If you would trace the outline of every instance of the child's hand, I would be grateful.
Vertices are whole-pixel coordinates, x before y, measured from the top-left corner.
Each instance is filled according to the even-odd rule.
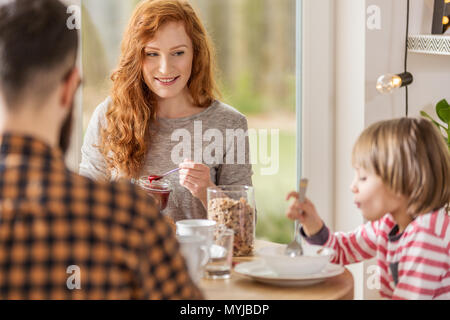
[[[298,220],[302,225],[305,232],[308,237],[312,236],[319,232],[323,228],[323,223],[315,208],[314,204],[307,198],[305,198],[305,201],[301,203],[298,200],[298,192],[292,192],[287,195],[287,200],[295,197],[296,201],[292,202],[287,210],[286,215],[289,219],[294,220]]]

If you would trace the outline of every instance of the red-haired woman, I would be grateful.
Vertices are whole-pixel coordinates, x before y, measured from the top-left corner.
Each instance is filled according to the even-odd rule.
[[[214,79],[214,68],[212,47],[204,27],[189,3],[182,0],[144,0],[135,9],[122,43],[122,51],[119,66],[112,76],[113,86],[111,96],[96,108],[88,127],[82,149],[82,160],[79,173],[94,179],[115,180],[120,178],[135,179],[143,175],[158,174],[180,167],[179,173],[168,177],[174,189],[165,213],[174,220],[197,218],[206,218],[206,188],[216,185],[251,185],[252,168],[250,162],[246,118],[236,110],[216,99],[217,91]]]

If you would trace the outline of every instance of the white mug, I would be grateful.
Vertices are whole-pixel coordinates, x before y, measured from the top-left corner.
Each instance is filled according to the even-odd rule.
[[[177,235],[201,235],[206,238],[206,243],[205,243],[208,247],[212,245],[214,238],[214,233],[216,226],[216,221],[212,220],[204,219],[187,219],[185,220],[181,220],[176,222],[176,231]]]
[[[208,248],[205,244],[205,237],[198,235],[177,235],[177,239],[180,244],[180,248],[181,252],[185,259],[187,266],[189,274],[194,282],[198,284],[203,275],[205,266],[209,260],[209,252]]]

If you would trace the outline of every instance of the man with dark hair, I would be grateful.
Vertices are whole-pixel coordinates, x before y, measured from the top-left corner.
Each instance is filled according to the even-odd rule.
[[[68,145],[74,97],[80,82],[79,73],[75,63],[77,54],[78,35],[76,30],[69,30],[67,8],[57,0],[0,0],[0,257],[0,299],[199,299],[203,296],[190,278],[171,227],[159,211],[153,199],[129,183],[121,182],[111,184],[95,182],[71,172],[65,166],[63,157]]]

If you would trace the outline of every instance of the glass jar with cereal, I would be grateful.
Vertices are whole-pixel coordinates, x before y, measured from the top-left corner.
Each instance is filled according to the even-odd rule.
[[[253,255],[255,236],[255,218],[256,210],[254,192],[253,186],[216,186],[218,187],[208,188],[207,192],[208,208],[208,219],[216,221],[218,226],[222,224],[234,231],[234,239],[233,256],[237,257],[242,256],[249,256]]]

